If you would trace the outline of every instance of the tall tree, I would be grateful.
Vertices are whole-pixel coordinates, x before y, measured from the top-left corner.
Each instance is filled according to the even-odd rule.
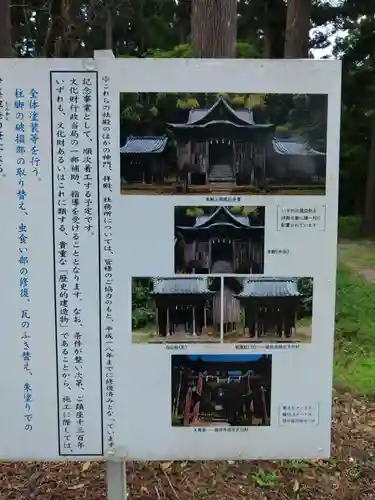
[[[311,0],[288,0],[287,9],[287,15],[285,37],[284,58],[308,58],[309,54],[309,42],[310,20],[312,7]]]
[[[373,113],[370,135],[370,145],[368,163],[368,168],[366,181],[365,200],[362,224],[362,229],[365,236],[375,236],[375,114]]]
[[[228,58],[235,57],[237,34],[237,0],[192,0],[191,25],[191,38],[192,52],[194,57],[203,58]]]
[[[0,17],[1,21],[0,38],[0,58],[13,57],[12,39],[11,32],[11,20],[10,5],[9,0],[0,0]]]

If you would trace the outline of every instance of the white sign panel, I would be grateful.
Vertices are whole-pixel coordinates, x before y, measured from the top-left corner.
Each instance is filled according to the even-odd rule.
[[[247,60],[119,60],[103,58],[91,60],[2,60],[0,87],[0,174],[2,241],[0,262],[3,330],[0,357],[2,408],[0,415],[0,458],[6,460],[106,459],[110,455],[129,460],[326,458],[330,453],[331,397],[335,296],[340,88],[341,65],[339,61]]]

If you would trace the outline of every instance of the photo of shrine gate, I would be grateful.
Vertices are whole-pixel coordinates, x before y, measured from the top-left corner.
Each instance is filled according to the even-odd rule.
[[[145,278],[132,278],[132,342],[137,343],[153,343],[220,342],[221,314],[221,286],[222,280],[218,278],[202,277],[187,277]]]
[[[250,278],[225,277],[223,281],[223,340],[230,343],[243,342],[293,342],[310,343],[312,336],[312,313],[313,291],[313,278],[248,277]]]
[[[295,194],[325,194],[326,158],[327,95],[257,94],[150,94],[120,94],[120,137],[121,193],[126,194]]]
[[[256,206],[202,206],[198,207],[176,206],[175,211],[175,251],[175,274],[262,274],[264,270],[264,256],[265,208]]]
[[[172,426],[211,427],[256,426],[270,426],[272,356],[268,355],[171,355],[171,414]]]

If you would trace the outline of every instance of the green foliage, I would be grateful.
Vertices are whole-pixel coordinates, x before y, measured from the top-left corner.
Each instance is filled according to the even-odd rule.
[[[277,475],[275,471],[264,471],[260,468],[258,472],[252,472],[249,474],[249,478],[250,482],[258,487],[263,488],[271,488],[275,486],[277,482]]]
[[[302,303],[302,311],[301,311],[304,316],[312,314],[313,298],[313,279],[308,277],[304,278],[299,278],[297,282],[298,291],[303,296]]]
[[[187,44],[182,44],[174,47],[170,50],[164,51],[160,49],[156,49],[148,51],[148,56],[156,58],[187,58],[192,56],[191,46]],[[257,47],[246,41],[238,41],[236,47],[236,58],[254,58],[259,57],[260,53]]]
[[[132,285],[132,328],[141,328],[155,321],[156,317],[156,313],[154,303],[151,295],[152,285],[152,280],[148,278],[134,278]]]
[[[186,211],[186,215],[190,217],[198,217],[204,215],[204,209],[201,207],[187,207]]]
[[[191,57],[192,53],[190,45],[186,44],[182,44],[174,47],[170,50],[164,51],[158,48],[149,51],[148,56],[156,58],[184,58]]]
[[[355,2],[346,0],[342,9],[341,28],[343,24],[347,31],[345,37],[338,38],[333,52],[343,60],[342,96],[343,101],[342,112],[340,183],[340,211],[344,216],[362,212],[365,192],[365,184],[368,166],[370,138],[370,130],[372,123],[372,112],[375,108],[375,19],[373,13],[373,6],[370,7],[370,3],[359,0]]]
[[[364,278],[356,275],[341,266],[338,271],[337,280],[336,325],[336,348],[334,362],[334,379],[336,387],[361,395],[374,395],[375,351],[375,287],[373,283],[366,282]]]

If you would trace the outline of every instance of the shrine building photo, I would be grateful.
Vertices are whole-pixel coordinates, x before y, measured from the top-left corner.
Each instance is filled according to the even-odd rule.
[[[132,278],[132,342],[137,343],[186,343],[190,342],[195,343],[205,342],[209,343],[221,341],[221,278],[199,277],[169,277],[165,278]]]
[[[308,277],[298,278],[264,277],[225,277],[223,283],[223,341],[228,343],[255,342],[263,343],[290,342],[310,343],[312,339],[313,289],[313,278]]]
[[[176,274],[262,274],[264,270],[264,258],[265,206],[175,206],[174,270]]]
[[[171,422],[173,427],[231,427],[270,426],[272,355],[201,355],[171,355]]]
[[[121,93],[120,98],[120,141],[121,193],[126,194],[190,194],[194,195],[229,194],[297,194],[324,195],[326,179],[327,95],[281,94],[131,94]]]

